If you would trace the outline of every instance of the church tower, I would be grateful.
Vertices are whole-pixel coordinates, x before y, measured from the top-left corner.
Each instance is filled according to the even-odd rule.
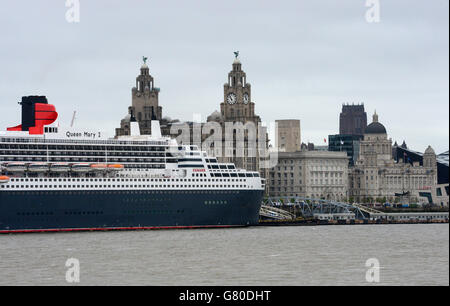
[[[137,76],[136,81],[136,86],[132,88],[132,104],[128,110],[128,114],[121,122],[121,128],[116,129],[116,136],[130,135],[130,119],[135,118],[139,124],[140,132],[143,135],[151,135],[151,120],[162,120],[162,107],[159,106],[159,102],[158,100],[160,89],[154,86],[154,79],[149,73],[149,68],[146,63],[147,59],[145,56],[143,59],[144,62],[140,69],[140,75]]]

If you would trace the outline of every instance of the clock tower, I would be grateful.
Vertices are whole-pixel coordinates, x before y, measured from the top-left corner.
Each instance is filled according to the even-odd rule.
[[[224,84],[224,101],[221,105],[221,113],[224,121],[239,121],[244,123],[251,121],[257,125],[260,120],[259,116],[255,116],[255,104],[251,100],[251,87],[250,83],[247,83],[246,74],[242,69],[242,65],[237,55],[232,65],[232,71],[229,71],[227,83]]]
[[[265,127],[261,127],[261,120],[259,116],[255,115],[255,104],[252,100],[251,91],[251,85],[247,81],[246,74],[242,69],[242,65],[238,57],[238,52],[235,52],[235,58],[232,65],[232,69],[228,74],[227,82],[224,85],[224,94],[223,101],[220,105],[221,113],[215,112],[208,117],[208,121],[214,121],[220,123],[222,130],[222,153],[219,159],[222,162],[227,162],[234,163],[238,168],[242,168],[253,171],[260,171],[263,177],[265,172],[260,167],[260,150],[262,149],[261,153],[267,149],[267,132]],[[238,123],[242,123],[244,139],[243,143],[236,140],[238,131],[234,129],[232,137],[232,143],[226,138],[227,125],[237,126]],[[254,144],[249,142],[249,137],[254,134],[251,134],[245,129],[249,126],[253,126],[256,130],[256,148]],[[259,143],[259,139],[264,139],[262,144]]]

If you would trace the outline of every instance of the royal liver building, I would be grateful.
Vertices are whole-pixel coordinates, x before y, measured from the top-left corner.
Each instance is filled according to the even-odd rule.
[[[159,104],[159,95],[160,89],[154,86],[154,79],[150,74],[148,65],[146,64],[147,58],[144,57],[144,62],[140,69],[140,75],[137,76],[136,81],[136,86],[132,88],[131,92],[132,94],[132,104],[128,109],[128,113],[123,120],[122,118],[120,128],[116,128],[116,136],[130,135],[130,122],[135,121],[139,122],[140,133],[144,135],[151,135],[151,120],[162,120],[162,108]]]
[[[420,191],[437,184],[437,174],[436,155],[433,149],[429,146],[424,154],[423,161],[423,165],[418,162],[411,163],[407,161],[401,160],[397,163],[392,156],[392,140],[388,139],[386,129],[378,120],[378,116],[375,112],[373,116],[373,121],[365,130],[363,139],[360,144],[360,153],[354,167],[350,168],[349,179],[349,195],[354,201],[363,202],[378,200],[394,202],[396,198],[398,199],[403,197],[409,201],[415,201],[419,196]]]
[[[236,57],[232,65],[232,69],[228,74],[227,82],[224,85],[224,92],[223,101],[220,105],[220,112],[216,111],[209,116],[207,120],[211,128],[213,122],[220,125],[221,133],[221,149],[214,148],[214,142],[206,149],[218,157],[220,161],[234,163],[239,168],[255,171],[259,171],[264,178],[266,175],[266,170],[262,161],[266,156],[268,147],[267,128],[261,125],[261,118],[255,114],[255,104],[252,99],[251,86],[247,81],[246,73],[242,69],[242,65],[238,57],[238,52],[235,52]]]

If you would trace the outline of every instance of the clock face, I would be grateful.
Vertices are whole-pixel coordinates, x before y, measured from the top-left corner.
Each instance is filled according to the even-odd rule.
[[[249,100],[249,96],[246,92],[243,97],[243,100],[244,104],[248,104]]]
[[[227,102],[230,104],[235,104],[236,102],[236,95],[234,93],[230,93],[227,97]]]

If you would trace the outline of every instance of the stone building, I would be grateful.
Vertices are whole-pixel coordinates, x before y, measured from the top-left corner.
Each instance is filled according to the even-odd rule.
[[[392,140],[388,139],[386,129],[378,120],[378,116],[375,112],[373,116],[373,121],[365,130],[363,139],[360,143],[360,150],[359,157],[350,171],[349,181],[350,189],[350,197],[357,202],[390,201],[390,202],[397,201],[402,198],[409,202],[414,202],[419,200],[414,198],[425,186],[435,186],[437,181],[436,156],[432,148],[428,147],[423,156],[423,166],[419,162],[405,163],[401,160],[397,162],[392,158]]]
[[[364,132],[367,125],[367,115],[364,109],[364,104],[359,105],[349,105],[347,104],[342,106],[342,113],[341,111],[340,116],[339,135],[363,135]]]
[[[278,165],[270,169],[268,177],[266,182],[269,186],[269,196],[299,196],[311,198],[344,201],[348,198],[348,158],[346,152],[310,151],[300,151],[298,152],[280,152],[278,156]]]
[[[140,75],[137,76],[136,81],[136,86],[132,88],[132,104],[128,109],[128,113],[123,120],[122,118],[120,128],[116,128],[116,136],[130,135],[130,119],[135,118],[139,124],[141,134],[146,135],[151,135],[151,120],[162,120],[162,108],[159,104],[159,95],[160,89],[154,86],[154,79],[149,73],[149,68],[145,62],[144,58],[144,62],[140,69]]]
[[[295,152],[301,150],[301,139],[300,120],[276,120],[277,128],[276,142],[275,146],[277,147],[279,152]]]
[[[206,149],[218,157],[219,161],[226,162],[235,163],[236,167],[254,171],[260,171],[261,175],[265,178],[265,170],[260,168],[260,160],[266,153],[268,149],[268,144],[267,129],[261,126],[261,118],[255,114],[255,104],[252,100],[251,84],[247,80],[246,74],[242,69],[242,65],[237,55],[232,65],[232,69],[228,74],[227,81],[224,85],[223,100],[220,105],[220,112],[216,111],[206,118],[208,123],[218,123],[221,128],[222,136],[221,134],[222,145],[220,149],[215,148],[214,142]],[[244,141],[238,141],[238,133],[242,133]],[[254,128],[255,135],[248,131],[247,127]],[[210,134],[205,134],[202,138],[207,138]],[[243,130],[238,129],[240,123]],[[255,142],[251,141],[252,136]]]
[[[220,111],[215,111],[207,118],[207,122],[183,122],[166,117],[162,117],[162,109],[158,101],[160,89],[154,86],[154,79],[149,73],[149,69],[145,61],[140,70],[140,74],[136,79],[136,86],[132,88],[132,104],[128,110],[128,114],[122,119],[120,128],[116,128],[116,136],[130,135],[130,121],[135,120],[139,123],[141,134],[151,134],[151,120],[159,120],[162,134],[177,139],[180,144],[193,144],[197,145],[210,154],[217,157],[220,162],[233,163],[239,168],[260,172],[262,177],[266,176],[267,171],[259,161],[267,159],[268,143],[267,128],[261,125],[261,118],[255,114],[255,104],[252,100],[251,86],[247,79],[246,73],[242,69],[242,65],[237,55],[232,65],[232,69],[228,74],[227,81],[224,85],[224,93],[223,100],[220,104]],[[213,136],[219,139],[221,145],[216,147],[216,141],[210,144],[206,141]],[[220,131],[211,130],[208,128],[215,124],[220,127]],[[242,135],[243,141],[239,141],[238,136]]]

